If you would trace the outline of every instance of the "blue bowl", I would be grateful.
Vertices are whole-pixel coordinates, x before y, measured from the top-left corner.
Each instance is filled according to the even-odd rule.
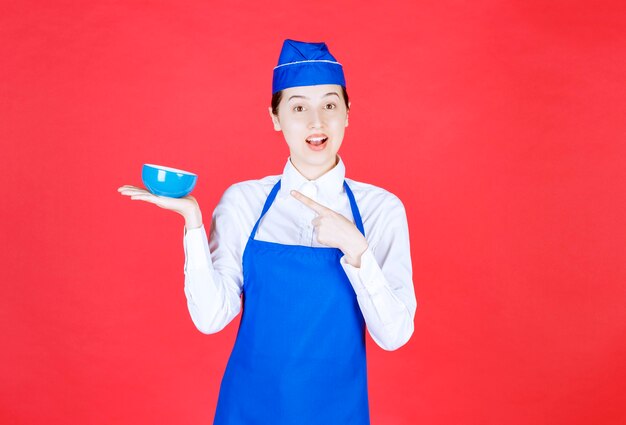
[[[142,180],[147,189],[152,193],[156,195],[175,198],[179,198],[188,195],[194,189],[197,179],[197,175],[190,172],[169,167],[151,164],[144,164],[142,170]]]

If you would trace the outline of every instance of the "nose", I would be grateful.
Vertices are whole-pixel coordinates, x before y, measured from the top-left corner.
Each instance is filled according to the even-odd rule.
[[[309,128],[321,128],[322,124],[322,118],[320,112],[315,108],[314,107],[311,111],[309,118]]]

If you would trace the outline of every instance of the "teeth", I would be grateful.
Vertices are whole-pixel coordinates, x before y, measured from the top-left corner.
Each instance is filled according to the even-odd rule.
[[[314,142],[316,143],[319,142],[323,141],[327,139],[327,137],[311,137],[313,138],[308,138],[307,141]]]

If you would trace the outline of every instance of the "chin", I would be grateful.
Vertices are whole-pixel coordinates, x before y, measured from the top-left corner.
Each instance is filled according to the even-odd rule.
[[[305,157],[306,160],[317,163],[323,163],[327,162],[330,158],[334,158],[336,157],[336,153],[327,152],[323,151],[324,152],[312,152],[308,153]]]

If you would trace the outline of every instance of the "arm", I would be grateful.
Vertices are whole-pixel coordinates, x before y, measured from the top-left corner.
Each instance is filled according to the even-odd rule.
[[[378,225],[382,226],[379,240],[373,245],[368,246],[360,258],[360,267],[355,267],[348,262],[346,256],[341,257],[341,263],[356,293],[358,302],[367,325],[369,333],[377,344],[384,349],[391,351],[399,348],[409,340],[413,332],[416,302],[412,278],[408,224],[404,207],[400,200],[394,196],[393,202],[389,203]]]
[[[211,226],[210,236],[209,240],[200,218],[199,222],[191,217],[186,217],[186,224],[183,241],[185,253],[185,265],[184,269],[185,281],[184,290],[190,315],[194,324],[199,331],[206,334],[216,333],[225,327],[241,310],[241,296],[243,282],[241,261],[243,248],[241,244],[242,226],[236,208],[236,191],[232,185],[226,190],[214,211]]]

